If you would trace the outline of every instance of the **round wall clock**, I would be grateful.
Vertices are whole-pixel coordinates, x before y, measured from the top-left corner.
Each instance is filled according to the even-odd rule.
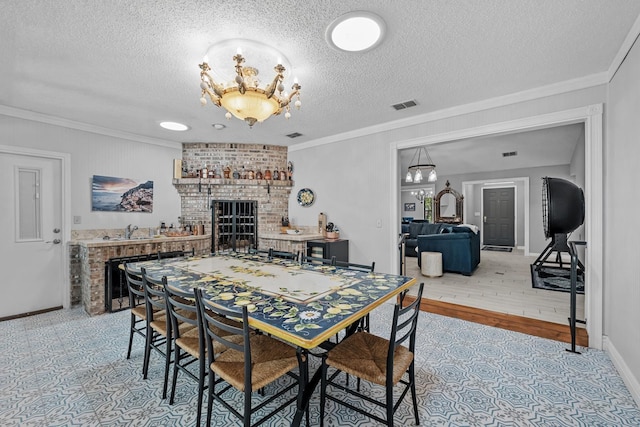
[[[297,194],[297,200],[299,205],[305,207],[311,206],[313,203],[315,199],[315,195],[313,191],[311,189],[307,188],[302,188]]]

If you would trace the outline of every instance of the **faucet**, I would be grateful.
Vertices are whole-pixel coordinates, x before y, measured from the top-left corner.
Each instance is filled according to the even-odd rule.
[[[126,239],[130,239],[132,235],[133,232],[139,228],[137,226],[133,226],[130,224],[126,226],[124,234],[124,238]]]

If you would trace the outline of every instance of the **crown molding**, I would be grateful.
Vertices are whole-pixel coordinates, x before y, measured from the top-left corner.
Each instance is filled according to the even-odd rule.
[[[617,71],[624,61],[629,52],[640,34],[640,17],[639,15],[634,23],[613,60],[608,70],[607,75],[607,82],[611,81],[615,75]]]
[[[549,85],[497,97],[427,113],[407,118],[384,123],[309,141],[289,146],[290,153],[296,151],[378,133],[402,128],[471,113],[514,104],[602,85],[608,83],[608,72],[602,72]]]
[[[179,148],[183,145],[179,142],[177,142],[149,137],[102,127],[49,115],[21,109],[4,105],[0,105],[0,115],[3,115],[63,127],[126,140],[167,147],[172,148]]]

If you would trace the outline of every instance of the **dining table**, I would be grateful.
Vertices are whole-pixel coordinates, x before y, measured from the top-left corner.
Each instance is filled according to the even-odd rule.
[[[166,275],[167,283],[190,293],[196,288],[202,288],[210,301],[226,309],[239,310],[246,305],[251,327],[278,338],[296,347],[305,354],[300,369],[308,372],[309,354],[330,349],[331,345],[330,339],[343,330],[353,330],[362,317],[415,284],[416,278],[384,273],[359,271],[318,263],[305,263],[257,254],[237,252],[227,252],[210,255],[135,262],[128,264],[129,271],[142,275],[142,268],[152,279],[160,279]],[[296,414],[290,425],[299,426],[312,394],[320,379],[319,369],[310,380],[305,374],[305,382],[301,384]]]

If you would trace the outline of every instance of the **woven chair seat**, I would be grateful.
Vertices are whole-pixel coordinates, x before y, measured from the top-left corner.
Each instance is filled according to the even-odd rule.
[[[187,352],[192,356],[196,358],[200,358],[199,332],[197,327],[188,330],[175,340],[176,345],[180,346],[183,350]],[[220,353],[226,350],[228,348],[217,341],[213,343],[215,353]],[[239,343],[242,343],[242,336],[237,336],[237,339],[227,338],[231,341]],[[228,319],[228,324],[236,324],[237,322]]]
[[[150,323],[151,328],[152,328],[160,334],[167,337],[167,326],[166,317],[163,317],[156,319]],[[183,334],[190,330],[195,329],[197,330],[197,327],[186,323],[183,323],[179,325],[180,330],[180,334]]]
[[[252,391],[258,390],[298,367],[298,362],[295,348],[285,343],[264,335],[252,335],[251,340],[252,376]],[[213,371],[238,390],[244,391],[244,356],[242,352],[233,349],[229,349],[220,354],[210,366]]]
[[[346,338],[334,350],[330,351],[327,360],[327,364],[347,373],[380,385],[386,385],[386,367],[389,344],[388,340],[366,332],[358,332]],[[394,360],[393,385],[397,384],[412,363],[413,353],[403,346],[399,346],[395,349]]]

